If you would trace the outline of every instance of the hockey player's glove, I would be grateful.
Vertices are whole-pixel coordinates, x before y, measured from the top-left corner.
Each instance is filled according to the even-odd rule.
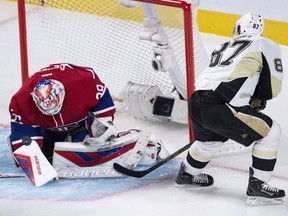
[[[266,100],[265,100],[252,96],[249,102],[250,106],[258,111],[264,110],[266,106]]]

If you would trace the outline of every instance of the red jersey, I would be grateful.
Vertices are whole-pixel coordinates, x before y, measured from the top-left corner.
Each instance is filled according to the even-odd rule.
[[[101,81],[92,68],[84,67],[68,64],[54,64],[42,69],[26,80],[18,92],[12,97],[9,108],[11,116],[11,141],[18,142],[24,135],[37,136],[41,136],[41,135],[30,129],[40,127],[57,131],[68,131],[79,126],[79,123],[86,119],[88,111],[92,111],[97,117],[104,117],[113,116],[116,110],[108,89]],[[59,81],[63,84],[65,91],[65,96],[62,107],[60,112],[55,115],[45,115],[38,109],[33,100],[31,94],[37,82],[43,79],[51,79]],[[28,128],[28,135],[27,132],[27,126],[33,126]],[[14,128],[17,134],[13,133]]]

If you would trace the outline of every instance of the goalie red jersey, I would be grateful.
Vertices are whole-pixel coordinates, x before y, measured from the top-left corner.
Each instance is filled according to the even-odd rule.
[[[96,118],[113,116],[115,112],[115,107],[108,89],[101,81],[92,68],[86,67],[82,67],[70,64],[54,64],[42,69],[29,78],[25,82],[18,92],[12,97],[9,109],[11,116],[11,141],[13,145],[13,149],[16,149],[22,145],[22,136],[29,136],[36,141],[41,146],[43,143],[43,130],[53,131],[56,134],[67,134],[84,128],[88,112],[93,112]],[[86,135],[84,132],[82,136]]]

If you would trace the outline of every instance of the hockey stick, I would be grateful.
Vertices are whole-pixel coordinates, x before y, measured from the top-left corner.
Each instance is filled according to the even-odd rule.
[[[137,171],[138,170],[132,170],[125,167],[117,163],[113,163],[113,166],[116,171],[125,175],[138,178],[141,178],[150,173],[156,169],[160,167],[168,162],[177,156],[185,151],[190,148],[190,147],[194,142],[194,141],[190,143],[189,143],[176,151],[175,152],[164,159],[155,164],[149,168],[145,170],[141,170]]]

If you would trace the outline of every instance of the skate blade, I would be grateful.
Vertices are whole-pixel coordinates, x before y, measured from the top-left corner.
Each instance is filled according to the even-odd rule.
[[[204,186],[193,184],[179,184],[175,183],[174,186],[176,188],[210,188],[214,186],[212,185],[208,186]]]
[[[200,188],[200,186],[197,186],[189,184],[179,184],[175,183],[174,186],[174,187],[179,188]]]
[[[247,199],[246,203],[251,206],[264,205],[275,205],[284,203],[285,201],[284,197],[276,198],[268,198],[252,196],[249,196]]]

